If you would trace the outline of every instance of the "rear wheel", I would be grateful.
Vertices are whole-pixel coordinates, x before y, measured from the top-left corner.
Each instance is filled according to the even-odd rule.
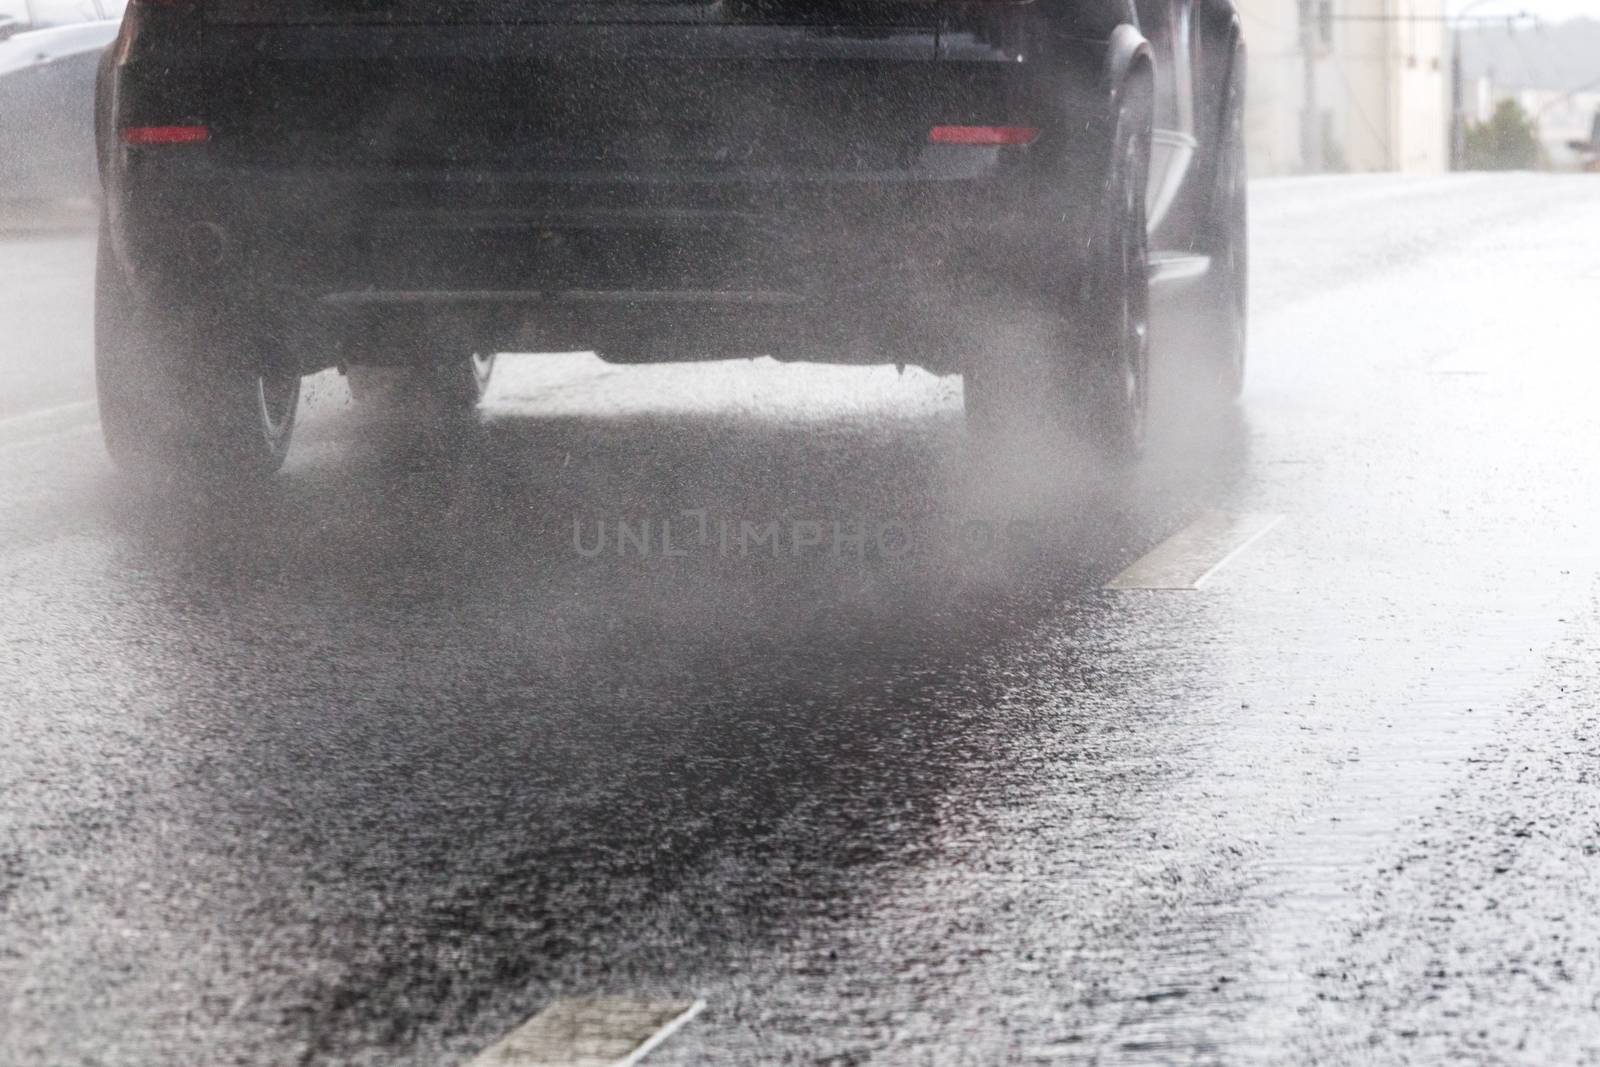
[[[1119,101],[1088,252],[1077,268],[1086,272],[1086,281],[1060,311],[1046,311],[1044,326],[1014,339],[1001,338],[1001,350],[972,360],[965,371],[964,395],[969,428],[982,439],[1021,431],[1025,436],[1062,438],[1087,448],[1091,457],[1119,465],[1137,458],[1143,448],[1149,411],[1149,261],[1146,208],[1150,145],[1149,97],[1144,79],[1135,79]]]
[[[1087,305],[1076,318],[1075,373],[1069,382],[1071,411],[1079,434],[1103,458],[1118,462],[1136,459],[1142,451],[1147,433],[1150,395],[1149,327],[1150,323],[1149,250],[1146,207],[1150,154],[1149,110],[1145,96],[1131,85],[1119,108],[1113,158],[1102,213],[1102,230],[1095,242]]]
[[[221,479],[258,478],[274,473],[286,458],[295,425],[301,379],[297,370],[284,370],[268,359],[260,332],[232,328],[214,296],[186,294],[159,299],[127,275],[115,258],[102,220],[96,270],[95,361],[99,414],[108,451],[119,469],[135,474],[196,476]]]

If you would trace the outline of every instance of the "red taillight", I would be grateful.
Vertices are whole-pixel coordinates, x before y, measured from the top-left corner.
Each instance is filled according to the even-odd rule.
[[[1035,127],[1000,126],[940,125],[932,128],[929,135],[929,143],[940,144],[996,147],[1001,146],[1024,146],[1033,143],[1041,132]]]
[[[123,144],[133,146],[158,146],[199,144],[208,141],[210,136],[209,128],[204,125],[156,125],[124,127],[120,132],[120,139]]]

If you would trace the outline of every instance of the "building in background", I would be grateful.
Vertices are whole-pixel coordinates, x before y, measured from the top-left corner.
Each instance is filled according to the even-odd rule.
[[[1448,167],[1450,117],[1447,36],[1443,0],[1238,0],[1251,57],[1251,85],[1246,116],[1252,173],[1259,176],[1339,171],[1441,172]]]

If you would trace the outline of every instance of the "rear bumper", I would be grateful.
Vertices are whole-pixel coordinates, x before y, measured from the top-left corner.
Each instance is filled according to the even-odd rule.
[[[1085,178],[1103,172],[1105,40],[1062,35],[1043,4],[987,8],[970,32],[949,34],[809,27],[720,28],[716,33],[649,27],[534,28],[508,37],[483,29],[342,33],[279,28],[254,41],[251,72],[205,60],[177,70],[162,51],[129,47],[102,79],[101,159],[117,252],[134,279],[176,280],[178,299],[198,284],[229,287],[227,305],[255,305],[283,320],[348,323],[460,321],[482,344],[602,345],[679,319],[763,352],[777,349],[768,321],[818,323],[809,333],[891,332],[998,287],[1060,292],[1087,204]],[[117,145],[111,130],[192,115],[215,133],[207,143],[156,149]],[[943,124],[1017,124],[1041,131],[1032,145],[999,147],[931,143],[931,130]],[[357,98],[332,100],[322,87],[356,69]],[[200,55],[242,54],[208,25]],[[607,86],[613,91],[550,95],[551,84]],[[871,359],[891,345],[850,343]],[[601,59],[636,55],[641,71]],[[424,84],[439,106],[414,106]]]
[[[215,167],[203,152],[125,153],[124,195],[112,199],[117,250],[134,274],[228,287],[227,304],[267,305],[280,319],[335,332],[408,335],[446,325],[478,345],[599,348],[671,358],[755,352],[834,360],[883,362],[916,348],[912,361],[937,367],[950,363],[923,334],[1002,279],[1013,289],[1020,277],[1047,270],[1043,258],[1074,244],[1040,202],[1034,166],[1017,150],[955,147],[914,180],[893,176],[745,178],[639,182],[603,178],[549,181],[486,172],[421,175],[232,171]]]

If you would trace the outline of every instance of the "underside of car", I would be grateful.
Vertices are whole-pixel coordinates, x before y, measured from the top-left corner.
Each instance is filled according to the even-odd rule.
[[[1110,425],[1114,451],[1137,452],[1146,384],[1150,285],[1220,276],[1234,234],[1224,132],[1243,66],[1230,5],[1193,0],[1123,3],[730,0],[726,2],[322,3],[257,0],[137,0],[101,75],[99,123],[105,198],[105,287],[108,348],[163,350],[161,375],[238,379],[242,406],[258,406],[262,385],[334,366],[434,369],[487,351],[591,349],[618,363],[754,356],[846,363],[908,363],[969,377],[969,412],[988,398],[1045,393]],[[994,354],[986,339],[994,327],[1024,314],[1060,329],[1048,352]],[[148,426],[171,419],[117,414],[116,383],[157,373],[102,373],[113,422]]]

